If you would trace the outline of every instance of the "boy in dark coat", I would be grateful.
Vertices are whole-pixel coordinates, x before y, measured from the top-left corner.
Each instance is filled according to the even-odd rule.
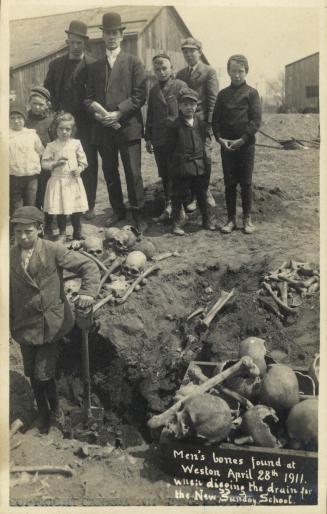
[[[154,153],[159,175],[162,181],[165,198],[165,210],[157,220],[164,221],[169,220],[172,214],[171,197],[171,185],[169,179],[169,161],[166,147],[168,127],[178,117],[178,103],[177,99],[180,89],[187,87],[185,82],[174,78],[170,58],[167,54],[161,53],[152,58],[153,68],[158,80],[158,81],[150,90],[148,104],[145,132],[146,149],[148,153]]]
[[[178,118],[174,121],[168,131],[167,149],[170,161],[170,176],[172,184],[173,233],[176,235],[184,235],[184,230],[182,229],[183,219],[183,203],[186,201],[190,188],[196,192],[197,200],[202,217],[203,228],[210,230],[215,230],[215,226],[212,222],[207,201],[207,169],[205,159],[205,150],[206,124],[195,115],[197,106],[198,96],[194,90],[186,87],[180,91],[178,101],[180,113]]]
[[[17,244],[10,250],[10,327],[12,337],[20,344],[23,360],[25,375],[30,378],[39,414],[38,423],[41,432],[46,432],[51,425],[58,426],[63,416],[60,408],[55,378],[56,363],[58,356],[60,339],[72,329],[74,323],[72,313],[64,292],[62,273],[64,268],[79,275],[82,279],[81,287],[79,292],[78,303],[81,308],[88,308],[93,304],[100,278],[97,266],[86,257],[59,244],[39,238],[44,220],[43,213],[35,207],[27,207],[17,208],[11,219]]]
[[[255,228],[251,220],[252,192],[252,176],[254,164],[255,144],[255,132],[259,129],[261,121],[261,105],[258,91],[247,84],[245,80],[249,68],[247,58],[241,55],[233,55],[228,59],[227,69],[231,79],[231,85],[219,92],[214,110],[212,124],[214,136],[221,146],[221,154],[225,187],[225,195],[228,219],[226,224],[221,228],[222,232],[227,234],[232,232],[236,227],[236,187],[240,182],[244,225],[244,232],[250,234],[254,232]]]

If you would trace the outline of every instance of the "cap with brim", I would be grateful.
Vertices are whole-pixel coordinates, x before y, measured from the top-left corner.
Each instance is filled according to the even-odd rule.
[[[66,33],[78,36],[88,40],[89,38],[87,35],[87,24],[81,21],[77,20],[73,20],[70,24],[68,30],[65,30]]]
[[[195,49],[200,50],[202,49],[202,45],[201,42],[191,37],[187,37],[189,38],[184,39],[181,44],[181,48],[182,50],[185,48],[191,48]]]
[[[44,213],[37,208],[33,206],[24,206],[17,209],[13,214],[11,219],[11,223],[19,223],[23,224],[38,223],[44,223]]]
[[[20,114],[26,121],[27,113],[25,107],[21,104],[15,101],[16,102],[10,102],[10,114],[12,113],[16,113]]]
[[[183,88],[185,89],[181,89],[178,96],[178,100],[179,102],[187,98],[194,100],[196,103],[198,100],[198,93],[190,88]]]
[[[36,94],[43,97],[44,98],[48,101],[50,101],[51,95],[50,97],[50,92],[45,87],[41,86],[36,86],[32,88],[30,92],[30,95]]]
[[[156,59],[166,59],[170,61],[171,61],[170,57],[165,53],[160,53],[156,55],[152,58],[153,63]]]

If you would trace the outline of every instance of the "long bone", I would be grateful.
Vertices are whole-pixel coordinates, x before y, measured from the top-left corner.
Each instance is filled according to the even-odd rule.
[[[102,287],[106,281],[109,277],[111,273],[112,273],[117,269],[119,268],[122,263],[123,263],[124,259],[118,258],[111,264],[111,265],[104,274],[101,279],[97,293],[97,297],[98,296],[100,292]]]
[[[167,258],[172,257],[176,257],[180,256],[179,252],[175,251],[171,252],[168,252],[161,254],[158,255],[153,257],[153,260],[157,262],[158,262]]]
[[[217,314],[229,300],[234,294],[234,290],[233,288],[230,292],[222,291],[221,295],[205,316],[200,322],[198,326],[199,326],[199,328],[203,330],[207,330],[209,327],[212,321]]]
[[[100,269],[106,273],[108,270],[108,269],[101,261],[91,254],[87,252],[83,251],[85,250],[80,249],[79,252],[83,255],[89,258],[95,262],[99,267]]]
[[[258,368],[249,356],[243,356],[240,360],[230,367],[204,382],[195,390],[193,392],[177,402],[167,410],[160,414],[152,417],[148,422],[148,428],[153,429],[158,428],[164,425],[180,410],[184,403],[185,403],[195,396],[200,395],[211,389],[217,385],[223,382],[228,378],[242,373],[245,371],[255,376],[259,376],[260,372]]]
[[[147,276],[160,269],[160,268],[159,264],[155,264],[143,272],[131,285],[128,289],[123,297],[119,298],[116,299],[116,304],[120,304],[124,303],[133,291],[137,285],[141,283],[143,279],[147,277]]]
[[[263,281],[263,286],[272,297],[279,306],[285,310],[283,311],[285,311],[290,314],[294,314],[295,310],[289,307],[281,300],[280,300],[277,296],[273,291],[271,287],[268,283],[264,282]]]

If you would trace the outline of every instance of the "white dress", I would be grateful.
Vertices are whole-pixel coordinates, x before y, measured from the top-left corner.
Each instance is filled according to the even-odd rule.
[[[67,141],[62,142],[57,139],[47,145],[42,158],[42,167],[51,171],[51,176],[47,184],[44,201],[44,211],[50,214],[63,214],[68,215],[78,212],[85,212],[89,209],[85,189],[81,177],[75,177],[72,172],[77,170],[81,173],[88,165],[85,153],[79,140],[71,138]],[[66,164],[52,168],[53,163],[63,157],[67,158]]]

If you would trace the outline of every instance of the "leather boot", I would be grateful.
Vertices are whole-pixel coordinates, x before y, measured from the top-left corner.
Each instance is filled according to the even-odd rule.
[[[62,409],[60,408],[59,399],[56,382],[54,378],[45,382],[45,390],[46,394],[50,407],[50,431],[53,426],[61,431],[65,430],[64,429],[65,419]]]
[[[135,225],[135,227],[140,234],[142,234],[147,230],[148,226],[148,225],[145,219],[144,214],[141,210],[133,209],[132,214]]]
[[[44,382],[39,381],[32,378],[30,379],[31,385],[37,405],[38,415],[34,423],[34,424],[38,429],[41,433],[47,433],[49,428],[50,416],[50,412],[48,404],[44,386]]]
[[[182,205],[178,204],[173,204],[172,209],[173,228],[172,230],[173,234],[177,235],[182,236],[186,233],[185,232],[182,228],[185,222],[185,215],[184,210]]]
[[[215,224],[213,222],[213,217],[212,217],[210,208],[207,201],[207,193],[206,191],[202,191],[198,193],[198,204],[202,217],[202,225],[205,230],[210,230],[214,231],[216,228]]]

